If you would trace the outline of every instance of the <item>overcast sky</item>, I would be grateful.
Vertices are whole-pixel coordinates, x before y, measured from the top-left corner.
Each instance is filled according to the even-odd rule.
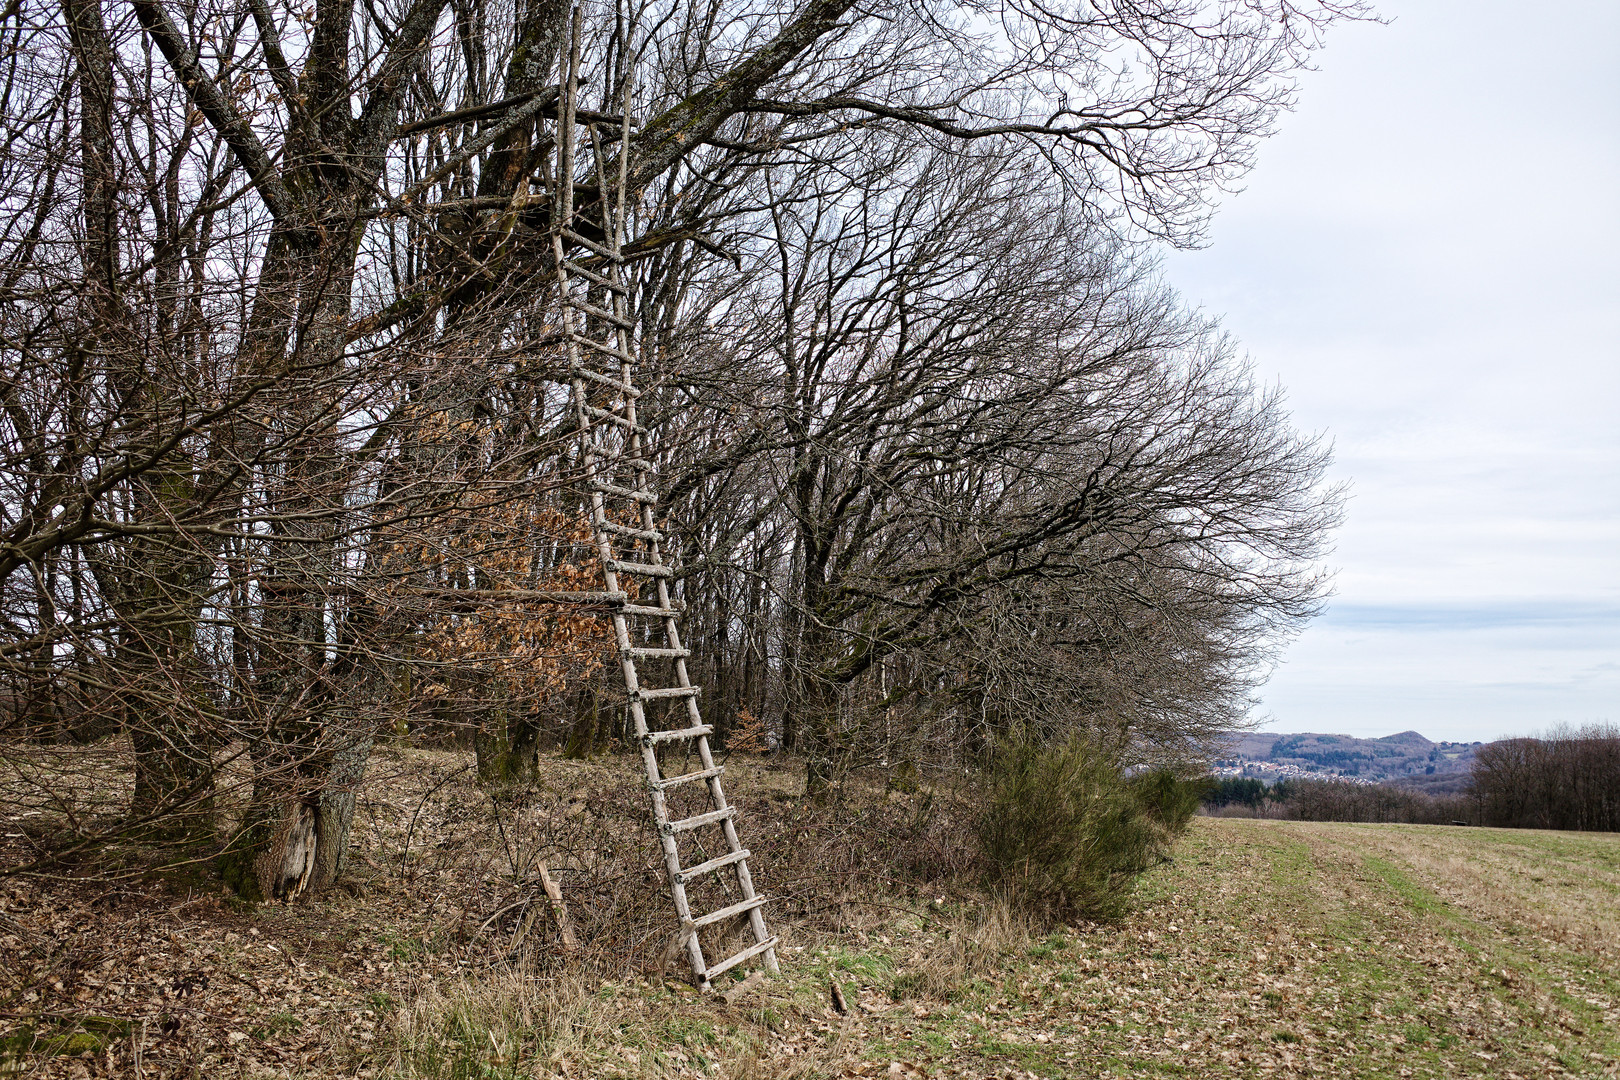
[[[1620,719],[1620,266],[1620,2],[1547,4],[1387,0],[1378,6],[1390,24],[1338,27],[1304,84],[1299,106],[1264,146],[1244,191],[1226,199],[1205,250],[1169,256],[1165,271],[1189,300],[1222,315],[1263,378],[1286,387],[1299,426],[1329,433],[1336,446],[1335,475],[1353,489],[1333,560],[1339,576],[1330,611],[1293,644],[1263,695],[1267,729],[1381,736],[1412,728],[1434,739],[1481,740],[1594,720]]]

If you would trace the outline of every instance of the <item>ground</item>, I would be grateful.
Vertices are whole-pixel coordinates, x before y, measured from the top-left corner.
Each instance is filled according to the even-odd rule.
[[[1620,836],[1197,818],[1171,861],[1143,877],[1132,913],[1116,925],[1036,926],[966,890],[862,892],[828,917],[764,865],[765,887],[790,894],[774,921],[784,936],[783,975],[721,998],[643,974],[641,957],[656,949],[661,889],[637,844],[595,866],[576,838],[601,847],[611,824],[554,776],[550,799],[493,810],[450,755],[400,754],[363,804],[351,887],[312,903],[247,908],[198,876],[103,882],[35,877],[0,879],[0,1068],[34,1076],[205,1077],[679,1077],[1414,1076],[1620,1076]],[[514,950],[521,923],[524,860],[564,835],[577,843],[553,861],[574,901],[588,945],[584,963],[565,964],[539,923]],[[734,789],[761,810],[787,786],[786,778],[738,761]],[[606,783],[612,764],[575,768],[574,782]]]
[[[854,1022],[846,1039],[865,1043],[868,1059],[913,1062],[928,1076],[1237,1076],[1291,1074],[1342,1077],[1620,1075],[1620,836],[1394,826],[1200,819],[1169,866],[1149,876],[1140,894],[1141,909],[1121,925],[1053,934],[968,984],[953,1002],[921,1001]],[[854,957],[823,954],[812,960],[834,970],[876,965],[884,951]]]

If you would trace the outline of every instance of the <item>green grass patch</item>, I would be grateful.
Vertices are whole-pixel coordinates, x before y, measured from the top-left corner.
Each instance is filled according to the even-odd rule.
[[[1433,893],[1413,882],[1407,874],[1387,860],[1370,855],[1363,858],[1364,865],[1372,872],[1415,913],[1426,916],[1437,916],[1448,921],[1454,920],[1456,916],[1452,908]]]
[[[129,1038],[130,1026],[128,1021],[111,1017],[88,1016],[80,1018],[41,1018],[37,1026],[28,1022],[15,1031],[0,1038],[0,1064],[8,1066],[34,1058],[81,1055],[99,1053],[110,1041]]]

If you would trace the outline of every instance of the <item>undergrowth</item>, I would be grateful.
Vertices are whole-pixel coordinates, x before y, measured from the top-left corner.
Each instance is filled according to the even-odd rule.
[[[1170,845],[1195,813],[1202,790],[1199,782],[1181,780],[1165,769],[1130,777],[1113,757],[1086,740],[1074,739],[1055,745],[1010,745],[1002,748],[987,772],[978,829],[986,875],[992,887],[1021,906],[1053,917],[1118,918],[1126,909],[1136,877],[1167,857]]]

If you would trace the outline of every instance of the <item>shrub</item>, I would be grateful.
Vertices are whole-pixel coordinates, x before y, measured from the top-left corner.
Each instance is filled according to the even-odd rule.
[[[1014,902],[1055,916],[1114,917],[1122,912],[1135,877],[1163,858],[1169,839],[1186,824],[1197,804],[1201,787],[1180,782],[1166,772],[1129,779],[1113,759],[1085,740],[1075,739],[1057,746],[1013,745],[1002,748],[985,775],[985,800],[978,831],[992,887]]]
[[[1169,768],[1159,768],[1133,777],[1129,783],[1143,809],[1165,833],[1167,839],[1183,832],[1198,809],[1211,785],[1207,777],[1188,780],[1180,779]]]

